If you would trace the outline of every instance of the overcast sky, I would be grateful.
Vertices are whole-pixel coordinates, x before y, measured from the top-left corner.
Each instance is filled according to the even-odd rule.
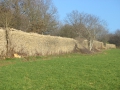
[[[113,32],[117,29],[120,29],[120,0],[53,0],[53,4],[57,7],[59,16],[59,18],[62,22],[66,16],[66,14],[72,12],[74,10],[79,10],[77,11],[82,12],[95,15],[99,17],[101,19],[105,20],[107,22],[109,31],[112,32]]]

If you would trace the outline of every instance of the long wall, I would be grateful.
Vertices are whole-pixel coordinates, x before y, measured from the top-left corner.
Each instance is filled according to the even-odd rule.
[[[68,53],[73,52],[76,48],[76,47],[80,49],[88,48],[87,40],[85,40],[82,42],[78,42],[77,40],[69,38],[58,37],[56,36],[42,35],[34,33],[28,33],[18,30],[14,30],[16,29],[9,28],[9,33],[8,35],[9,39],[9,43],[8,45],[9,49],[8,49],[10,54],[13,55],[15,53],[16,53],[23,56],[31,56],[44,55],[48,55],[64,53]],[[5,56],[7,51],[7,44],[6,40],[5,29],[4,31],[1,27],[0,32],[0,56]],[[102,49],[104,48],[104,46],[102,42],[94,41],[94,44],[93,45],[95,48]],[[106,45],[108,50],[110,48],[115,48],[115,45],[114,44],[113,44]]]
[[[17,53],[28,56],[44,55],[58,54],[63,53],[70,53],[70,52],[74,51],[75,48],[76,40],[69,38],[65,38],[54,36],[45,35],[41,35],[34,33],[28,33],[21,31],[16,30],[14,29],[10,29],[9,35],[10,41],[9,39],[10,43],[10,50],[14,52],[15,53]]]

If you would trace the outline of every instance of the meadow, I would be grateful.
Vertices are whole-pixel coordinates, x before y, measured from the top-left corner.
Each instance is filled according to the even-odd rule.
[[[62,55],[56,56],[33,57],[30,57],[26,59],[24,58],[18,59],[14,58],[12,59],[0,60],[0,90],[120,90],[120,49],[112,49],[110,50],[102,51],[102,52],[95,54],[85,54],[75,53]]]

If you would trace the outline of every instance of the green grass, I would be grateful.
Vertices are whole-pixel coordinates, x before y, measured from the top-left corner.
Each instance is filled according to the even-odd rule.
[[[90,55],[73,54],[56,56],[40,57],[32,58],[31,57],[29,61],[26,61],[22,59],[9,59],[2,61],[0,61],[0,90],[120,90],[120,50],[118,49],[114,49],[112,50],[108,50],[104,52],[98,54]]]

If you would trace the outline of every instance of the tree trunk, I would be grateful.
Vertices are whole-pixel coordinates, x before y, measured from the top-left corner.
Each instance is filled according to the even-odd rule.
[[[88,45],[90,52],[92,50],[93,46],[93,41],[94,40],[90,39],[88,41]]]
[[[9,49],[8,42],[9,38],[8,37],[8,28],[6,26],[5,30],[6,38],[6,44],[7,42],[6,49],[7,49],[6,53],[6,57],[8,57],[8,51],[9,53],[8,47]]]

